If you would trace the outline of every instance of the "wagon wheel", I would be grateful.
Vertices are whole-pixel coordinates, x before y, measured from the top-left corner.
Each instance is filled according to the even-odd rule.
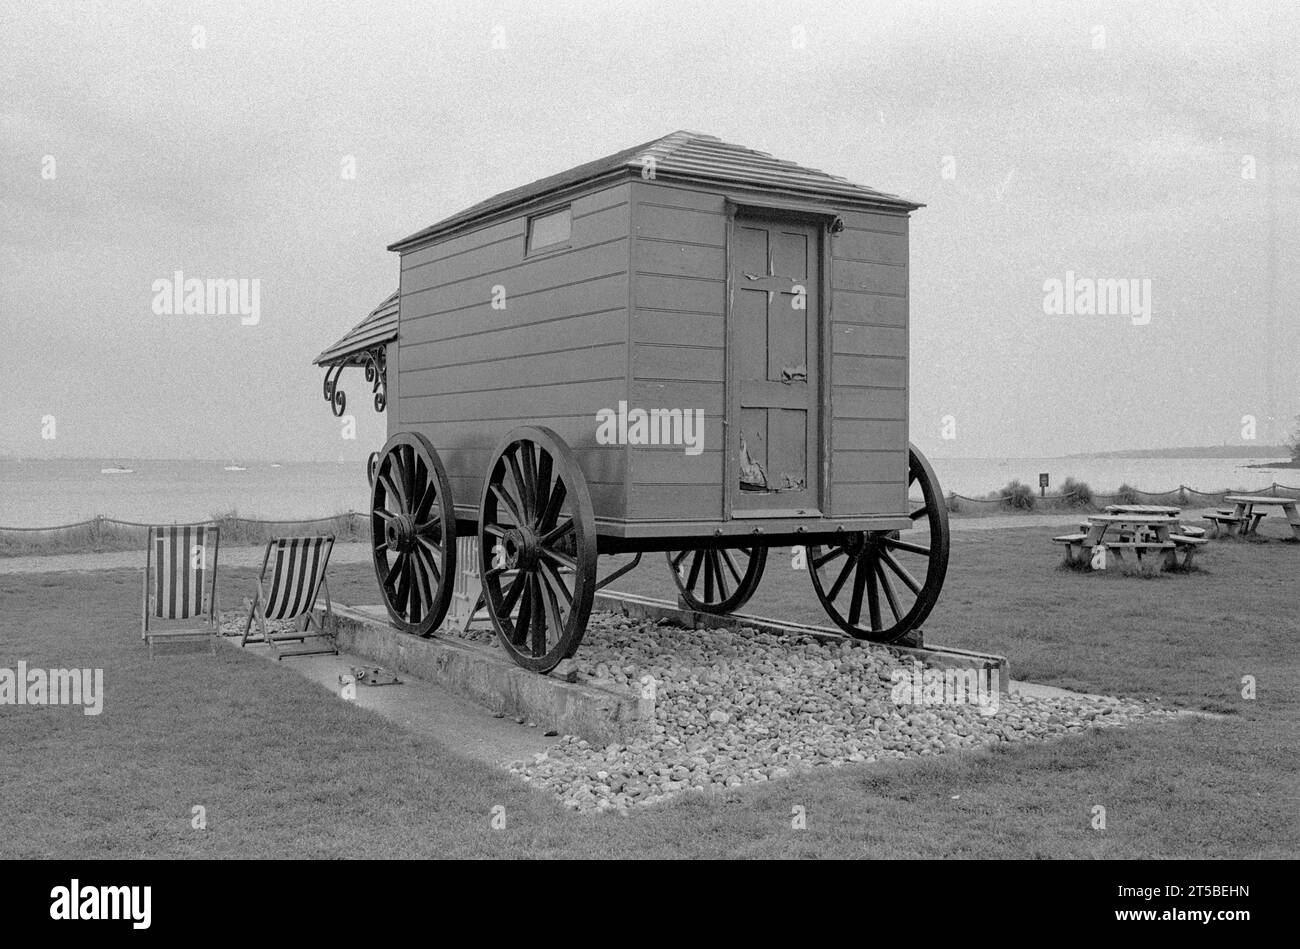
[[[923,503],[909,514],[913,522],[928,521],[929,537],[917,540],[903,539],[898,531],[856,532],[830,547],[812,546],[807,551],[808,566],[817,595],[835,623],[855,638],[885,643],[894,642],[921,625],[934,606],[942,586],[948,562],[950,537],[946,505],[932,468],[916,447],[909,446],[909,497],[913,486],[919,485]]]
[[[740,608],[752,597],[762,576],[767,555],[767,547],[753,548],[699,548],[691,550],[668,551],[666,555],[671,572],[682,599],[691,609],[701,612],[725,614]]]
[[[486,606],[501,643],[518,665],[545,674],[576,650],[586,629],[596,586],[597,545],[592,504],[584,475],[566,444],[550,428],[524,427],[513,430],[497,447],[491,461],[480,505],[480,570]]]
[[[373,561],[380,590],[394,625],[402,631],[428,637],[446,615],[453,591],[456,565],[455,516],[449,482],[440,458],[430,442],[419,433],[403,432],[392,437],[384,446],[373,469],[371,496],[371,528]]]

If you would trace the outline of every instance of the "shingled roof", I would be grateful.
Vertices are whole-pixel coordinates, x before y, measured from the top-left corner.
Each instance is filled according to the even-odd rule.
[[[313,360],[314,365],[328,365],[342,363],[364,363],[364,354],[367,350],[396,338],[397,330],[399,293],[395,291],[387,297],[361,321],[336,342]]]
[[[897,196],[853,183],[841,177],[776,158],[769,154],[726,142],[710,135],[682,130],[493,196],[388,246],[390,250],[399,250],[449,232],[471,222],[581,183],[601,179],[641,174],[647,158],[653,158],[655,179],[676,179],[715,184],[747,186],[777,193],[842,201],[848,203],[914,209],[922,206]]]

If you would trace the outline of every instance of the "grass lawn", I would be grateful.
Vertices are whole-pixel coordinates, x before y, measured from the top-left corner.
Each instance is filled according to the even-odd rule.
[[[1300,853],[1299,681],[1300,544],[1211,542],[1196,573],[1147,579],[1060,571],[1052,527],[957,533],[945,591],[925,633],[929,641],[1004,653],[1018,678],[1099,692],[1141,696],[1226,715],[1075,736],[1054,744],[828,770],[725,794],[687,798],[630,815],[577,816],[493,768],[468,760],[326,693],[284,666],[230,651],[148,658],[138,638],[139,573],[122,570],[77,574],[0,575],[0,667],[103,667],[105,711],[93,718],[74,708],[0,707],[0,857],[272,856],[873,857],[1294,857]],[[825,624],[805,573],[789,570],[788,552],[775,552],[751,612]],[[368,566],[335,566],[330,583],[337,601],[378,602]],[[660,555],[650,556],[616,587],[668,598],[673,587]],[[251,570],[222,570],[223,601],[230,607],[251,590]],[[1241,679],[1256,677],[1258,699],[1241,699]],[[506,829],[490,829],[491,808],[506,807]],[[190,828],[194,806],[206,808],[207,830]],[[807,829],[790,829],[793,807],[806,809]],[[1089,825],[1097,804],[1107,808],[1104,832]]]

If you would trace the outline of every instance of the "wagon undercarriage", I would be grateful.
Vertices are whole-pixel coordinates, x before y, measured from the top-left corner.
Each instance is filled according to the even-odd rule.
[[[905,522],[915,529],[842,530],[818,523],[793,532],[765,532],[766,525],[754,523],[747,534],[635,539],[599,534],[585,477],[567,444],[552,431],[538,427],[515,428],[494,450],[474,522],[457,516],[450,482],[436,448],[420,433],[404,432],[392,437],[372,465],[371,519],[375,573],[391,618],[401,630],[423,636],[433,635],[446,616],[456,575],[457,536],[476,536],[484,604],[503,647],[520,666],[545,674],[578,649],[598,588],[630,570],[646,551],[662,551],[682,602],[696,611],[724,614],[743,608],[758,588],[772,547],[801,546],[815,593],[836,625],[855,638],[889,644],[920,627],[935,604],[946,573],[949,539],[946,507],[931,467],[913,446],[909,458],[909,495],[915,499]],[[598,556],[636,552],[638,558],[602,579],[597,577]]]

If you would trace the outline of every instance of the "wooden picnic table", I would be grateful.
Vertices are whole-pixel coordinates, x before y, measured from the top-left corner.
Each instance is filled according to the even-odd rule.
[[[1164,513],[1142,514],[1108,513],[1088,516],[1086,532],[1054,538],[1054,542],[1066,544],[1066,561],[1076,561],[1076,551],[1088,557],[1096,546],[1103,546],[1119,560],[1123,562],[1123,551],[1132,550],[1139,563],[1146,556],[1158,557],[1164,569],[1170,569],[1178,564],[1177,553],[1184,552],[1183,567],[1189,566],[1195,550],[1205,540],[1180,533],[1181,525],[1177,518]],[[1113,539],[1107,539],[1108,532],[1113,532]]]
[[[1238,519],[1235,523],[1238,531],[1242,536],[1255,533],[1262,518],[1266,515],[1267,511],[1256,511],[1257,507],[1280,507],[1285,514],[1295,537],[1300,538],[1300,514],[1297,499],[1273,496],[1227,495],[1224,501],[1234,503],[1233,517]],[[1233,530],[1230,524],[1227,530]]]
[[[1178,517],[1181,513],[1181,508],[1170,506],[1131,504],[1112,504],[1105,507],[1106,514],[1148,515],[1155,516]]]

